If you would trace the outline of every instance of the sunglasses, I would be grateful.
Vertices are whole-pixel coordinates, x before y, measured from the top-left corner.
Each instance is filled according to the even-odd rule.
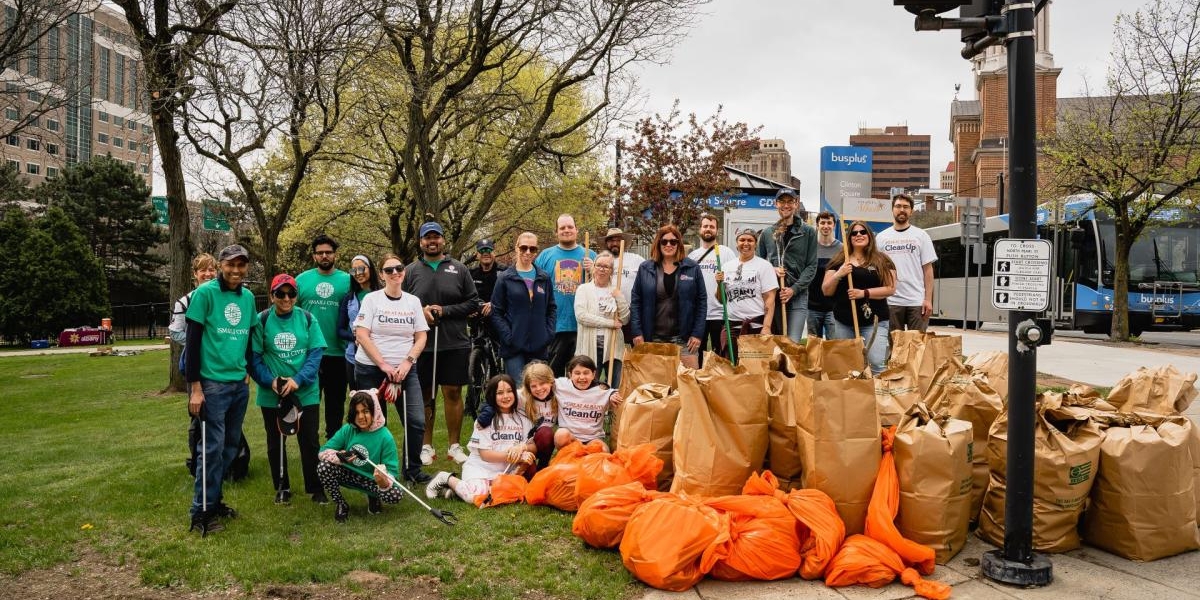
[[[867,236],[868,232],[865,230],[858,229],[860,230],[853,230],[850,232],[850,236]]]
[[[278,299],[291,298],[296,298],[298,294],[297,291],[293,290],[289,291],[280,289],[273,292],[273,296]]]
[[[368,273],[368,267],[354,267],[349,270],[352,275],[359,275],[363,274]]]
[[[679,240],[672,238],[664,238],[659,241],[659,245],[664,246],[675,246],[679,244]]]
[[[383,267],[382,270],[385,274],[389,275],[401,273],[403,272],[403,266],[391,266],[387,267]]]
[[[539,249],[535,246],[521,245],[517,247],[519,252],[524,253],[537,253]]]
[[[327,251],[321,250],[323,251],[314,251],[313,254],[319,256],[326,256],[333,255],[337,252],[333,251]]]

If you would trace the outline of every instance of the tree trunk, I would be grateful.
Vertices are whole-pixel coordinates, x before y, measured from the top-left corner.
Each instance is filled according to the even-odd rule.
[[[164,181],[166,185],[169,222],[170,283],[169,302],[173,302],[190,291],[193,279],[191,264],[193,249],[190,232],[190,220],[182,162],[178,144],[178,133],[175,129],[173,116],[170,112],[154,107],[152,102],[152,119],[164,174]],[[186,392],[186,382],[177,367],[182,347],[172,342],[169,366],[169,383],[165,391],[176,392]]]
[[[1126,341],[1129,337],[1129,320],[1128,316],[1129,256],[1132,238],[1127,231],[1128,227],[1121,219],[1117,219],[1115,228],[1116,232],[1115,267],[1114,279],[1112,324],[1110,338],[1114,341]]]

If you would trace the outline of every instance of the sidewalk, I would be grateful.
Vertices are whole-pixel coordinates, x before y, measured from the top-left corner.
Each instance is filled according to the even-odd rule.
[[[102,345],[62,347],[10,351],[0,352],[0,357],[35,356],[65,354],[90,353],[102,348],[110,348],[123,351],[145,351],[170,349],[168,344],[147,344],[145,345],[124,345],[118,346]]]

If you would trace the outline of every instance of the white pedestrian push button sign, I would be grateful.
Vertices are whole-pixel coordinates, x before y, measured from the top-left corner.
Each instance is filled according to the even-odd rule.
[[[1050,288],[1050,277],[1051,243],[1046,240],[1028,240],[1002,239],[996,241],[994,251],[992,304],[997,310],[1043,311],[1048,308]]]

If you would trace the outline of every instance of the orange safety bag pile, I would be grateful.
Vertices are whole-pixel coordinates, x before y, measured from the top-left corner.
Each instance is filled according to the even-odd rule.
[[[810,580],[822,578],[827,566],[843,543],[845,536],[845,525],[837,511],[834,501],[825,493],[815,489],[799,489],[786,492],[777,489],[777,479],[769,470],[761,474],[753,474],[743,487],[743,493],[753,495],[770,495],[782,501],[795,520],[801,560],[797,572],[802,578]]]
[[[552,464],[545,468],[538,471],[526,486],[525,501],[531,505],[549,505],[564,511],[573,512],[577,510],[579,505],[576,495],[576,485],[580,470],[580,465],[577,461]]]
[[[525,497],[527,482],[523,476],[514,474],[503,474],[498,476],[492,481],[489,494],[477,496],[474,500],[474,504],[480,508],[484,508],[521,502]]]
[[[626,484],[603,489],[592,495],[580,505],[572,524],[572,533],[591,546],[598,548],[615,548],[620,544],[629,520],[635,510],[643,504],[668,494],[654,490],[647,490],[641,482],[631,482]]]
[[[727,556],[718,560],[709,575],[717,579],[731,581],[786,579],[795,576],[801,565],[800,544],[797,532],[797,520],[788,509],[784,498],[778,498],[773,494],[756,495],[745,493],[741,495],[725,496],[706,500],[705,504],[727,515],[730,523]],[[774,476],[767,472],[767,476],[774,482]]]
[[[590,454],[579,459],[579,473],[576,484],[576,500],[580,505],[593,494],[600,490],[634,481],[638,482],[648,489],[656,489],[656,479],[663,466],[663,461],[654,455],[654,444],[642,444],[613,454],[603,453]]]
[[[691,588],[712,570],[718,560],[724,558],[729,539],[729,517],[695,499],[669,494],[640,505],[631,515],[620,544],[620,551],[623,563],[630,572],[641,581],[655,588],[673,591],[683,591]]]

